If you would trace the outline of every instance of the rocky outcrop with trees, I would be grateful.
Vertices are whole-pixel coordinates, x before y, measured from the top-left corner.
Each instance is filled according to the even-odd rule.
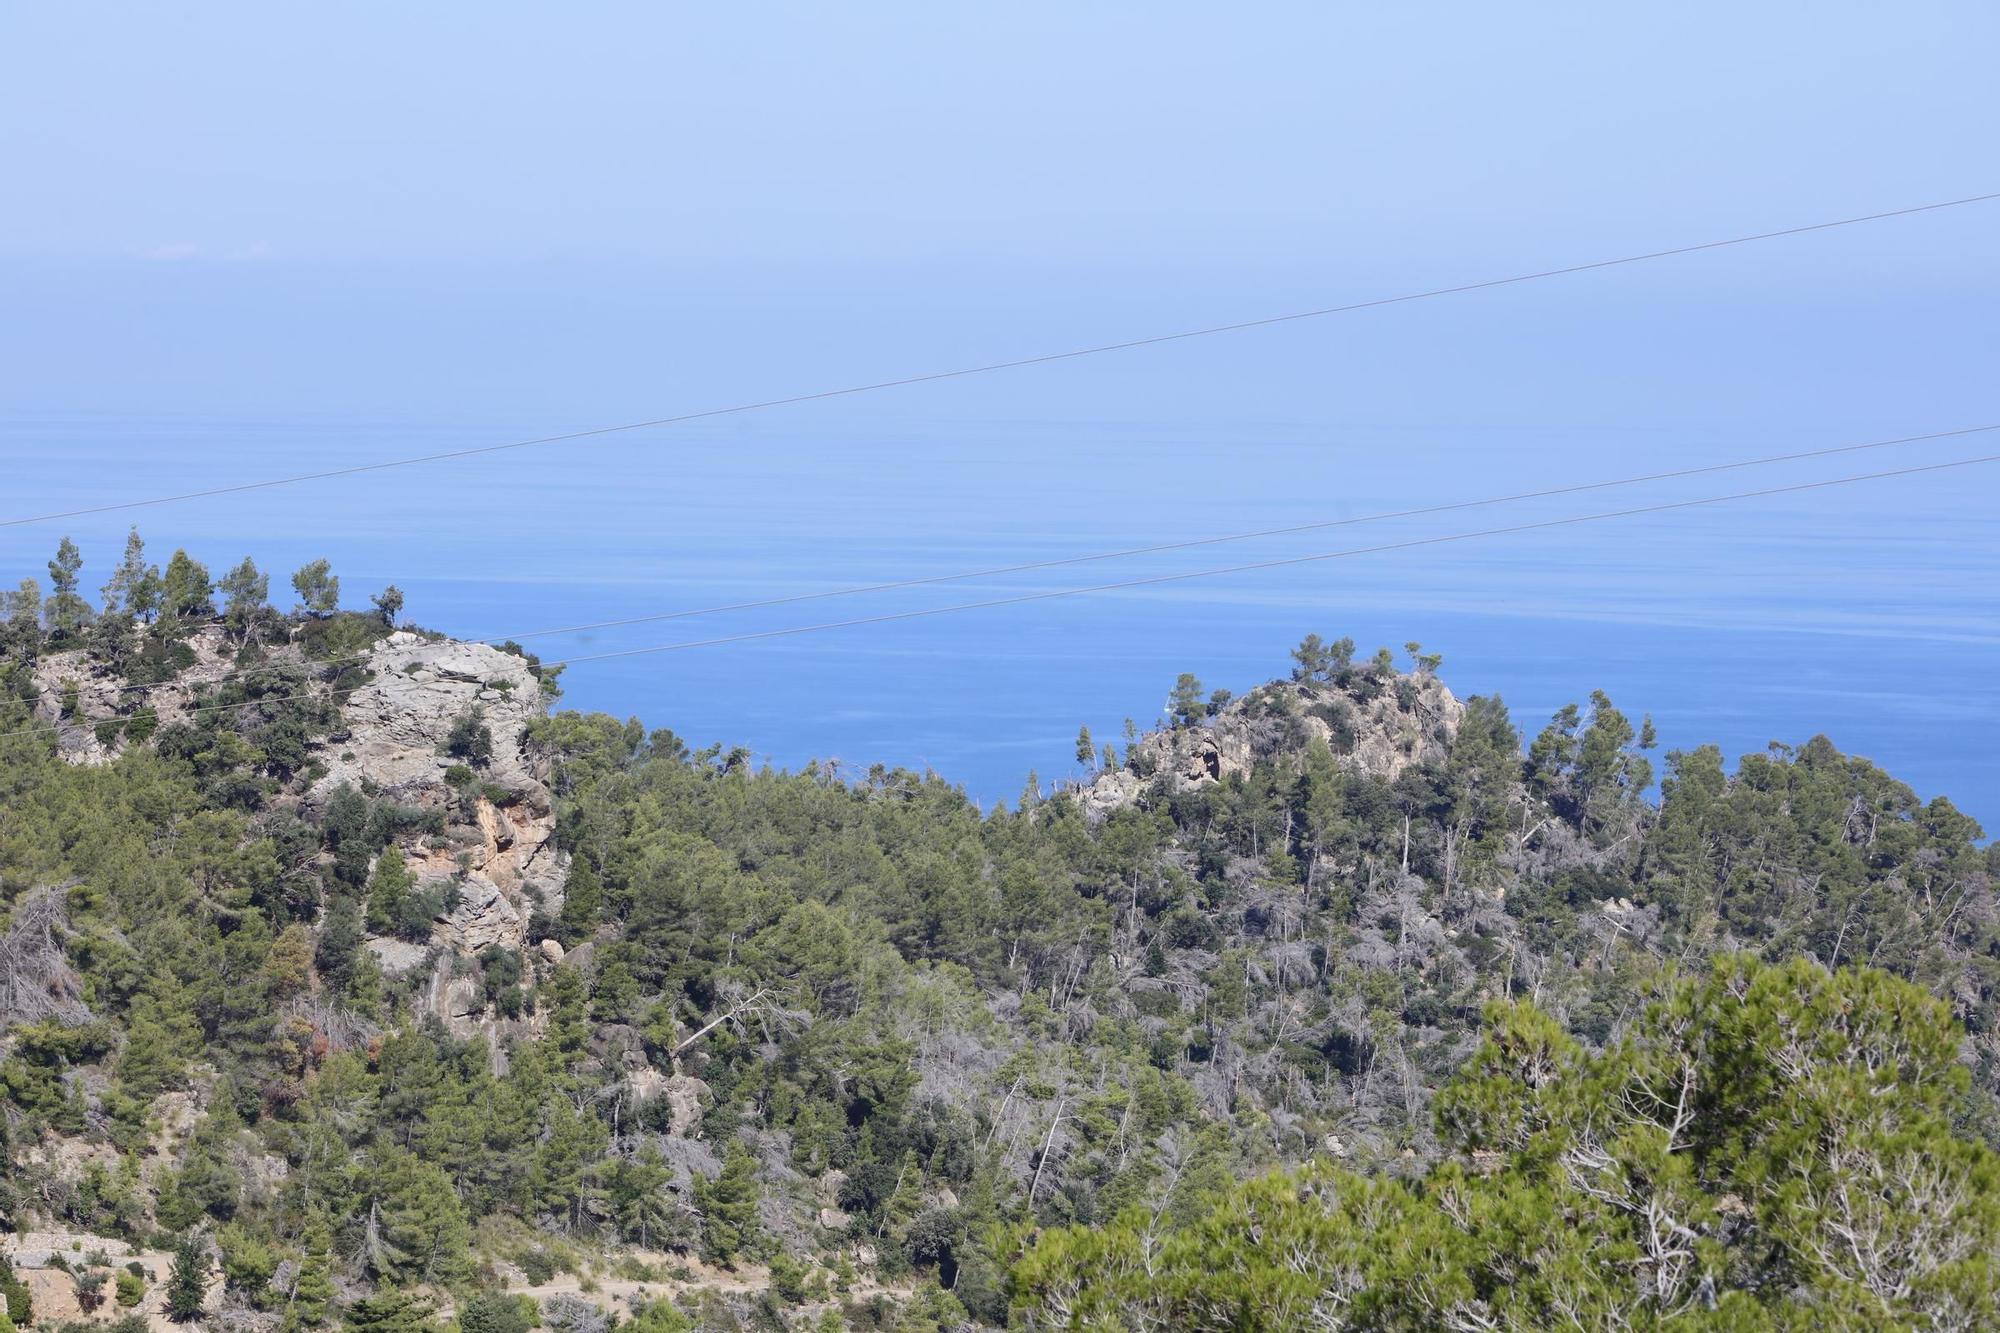
[[[1080,778],[986,809],[931,773],[753,770],[743,753],[602,715],[555,711],[555,673],[518,648],[459,643],[403,625],[400,593],[351,612],[322,561],[298,571],[287,610],[247,559],[219,580],[183,552],[156,569],[135,537],[100,598],[85,597],[74,546],[5,602],[0,650],[0,1213],[16,1232],[76,1239],[21,1255],[7,1289],[57,1292],[16,1326],[183,1316],[259,1330],[586,1327],[967,1327],[1169,1327],[1538,1327],[1583,1310],[1582,1322],[1984,1326],[1992,1309],[1995,1093],[2000,1087],[2000,865],[1974,822],[1819,737],[1728,763],[1712,746],[1660,755],[1649,725],[1598,694],[1523,732],[1500,699],[1452,695],[1437,657],[1306,638],[1283,676],[1234,695],[1176,681],[1164,725],[1105,748],[1079,735]],[[1245,1240],[1270,1225],[1296,1241],[1297,1265],[1276,1273]],[[1815,1115],[1826,1132],[1809,1147],[1784,1136]]]

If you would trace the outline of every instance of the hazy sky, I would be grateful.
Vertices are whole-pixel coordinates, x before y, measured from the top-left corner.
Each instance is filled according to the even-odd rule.
[[[60,5],[0,7],[0,519],[269,474],[570,430],[1407,291],[2000,189],[1999,11],[1990,5],[1375,6],[1043,5]],[[1990,369],[2000,338],[2000,206],[1987,206],[1084,362],[632,436],[138,513],[153,541],[232,563],[246,549],[281,569],[326,552],[359,592],[395,578],[421,620],[467,634],[648,610],[1292,522],[2000,420]],[[1305,630],[1432,640],[1458,689],[1504,689],[1527,726],[1600,683],[1644,693],[1671,744],[1718,738],[1736,750],[1821,729],[2000,824],[1994,709],[1997,470],[1970,470],[1668,519],[1098,602],[961,617],[571,673],[572,699],[773,754],[926,762],[1008,795],[1030,765],[1059,770],[1074,722],[1150,716],[1177,669],[1249,685]],[[0,530],[0,576],[36,571],[62,529],[107,561],[132,514]],[[1929,446],[1664,490],[1660,499],[1998,451],[1972,443]],[[781,623],[777,617],[650,628],[595,649]],[[1339,533],[1244,552],[1251,559],[1358,543]]]

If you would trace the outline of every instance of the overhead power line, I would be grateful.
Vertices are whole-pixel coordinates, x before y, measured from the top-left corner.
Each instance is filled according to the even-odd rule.
[[[1651,473],[1635,476],[1391,511],[1006,565],[659,613],[647,614],[502,635],[484,636],[480,642],[495,643],[690,618],[1022,573],[1351,526],[1465,510],[1864,451],[1914,444],[2000,430],[1998,423]]]
[[[1414,539],[1338,551],[1267,560],[1217,568],[1144,577],[1077,588],[1044,591],[965,603],[783,628],[566,658],[560,664],[566,666],[617,658],[709,647],[1087,595],[1096,594],[1314,563],[1719,504],[1971,466],[2000,460],[2000,453],[1940,463],[1585,515],[1523,523],[1462,533]]]
[[[1929,442],[2000,431],[2000,424],[1987,424],[1794,452],[1509,494],[1157,544],[767,598],[581,623],[567,626],[489,635],[468,641],[499,644],[526,639],[698,617],[1031,572],[1258,539],[1439,514],[1777,464]],[[102,693],[125,694],[187,687],[172,680],[122,686]],[[354,665],[366,660],[365,654],[323,661],[323,667]]]
[[[818,391],[802,393],[640,421],[169,494],[0,520],[0,527],[10,527],[216,497],[562,443],[1031,367],[1514,285],[1977,204],[2000,199],[1999,191],[1524,273],[1391,296]]]
[[[1566,517],[1201,570],[1164,574],[1075,588],[1057,589],[913,610],[570,657],[543,665],[570,666],[628,657],[676,652],[1097,594],[1295,566],[1721,504],[1969,467],[2000,461],[2000,453],[1952,461]],[[288,702],[330,699],[365,687],[355,686],[223,704],[199,705],[183,710],[183,715],[215,713]],[[43,724],[0,734],[0,739],[58,732],[57,724]]]

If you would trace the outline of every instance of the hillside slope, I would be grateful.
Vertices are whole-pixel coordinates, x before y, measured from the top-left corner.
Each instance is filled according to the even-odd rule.
[[[657,1250],[759,1276],[707,1283],[714,1321],[846,1307],[849,1321],[1005,1324],[1019,1227],[1106,1222],[1132,1204],[1187,1222],[1233,1181],[1271,1166],[1317,1162],[1403,1177],[1445,1154],[1432,1114],[1437,1090],[1471,1057],[1489,1001],[1530,998],[1589,1048],[1623,1034],[1668,970],[1732,950],[1888,968],[1945,1000],[1966,1031],[1960,1126],[1992,1125],[2000,939],[1992,856],[1972,821],[1817,738],[1726,766],[1711,747],[1664,756],[1655,804],[1650,735],[1600,695],[1523,740],[1498,699],[1455,699],[1431,659],[1356,661],[1352,645],[1307,639],[1289,676],[1229,698],[1176,687],[1169,725],[1133,738],[1078,779],[989,812],[931,773],[752,770],[745,756],[600,715],[548,712],[554,677],[527,655],[391,627],[391,615],[272,611],[259,604],[106,612],[66,625],[13,608],[0,657],[0,1071],[8,1166],[0,1207],[14,1228],[102,1236],[165,1253],[192,1233],[222,1267],[212,1312],[246,1328],[309,1327],[345,1304],[423,1297],[446,1309],[508,1286],[548,1297],[556,1271],[596,1274],[575,1291],[696,1295]]]

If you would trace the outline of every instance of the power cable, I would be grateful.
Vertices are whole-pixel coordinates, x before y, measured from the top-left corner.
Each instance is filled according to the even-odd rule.
[[[134,500],[0,520],[0,528],[170,504],[535,447],[1036,366],[1513,285],[1971,205],[2000,199],[1999,191],[1503,277],[1368,300],[826,390],[791,395],[648,420],[350,466]]]
[[[1537,490],[1209,537],[784,596],[467,639],[494,645],[534,638],[690,618],[1028,572],[1343,527],[1548,498],[1830,456],[1895,447],[2000,430],[2000,423],[1918,434]],[[125,694],[186,686],[174,681],[126,685],[100,694]],[[367,656],[329,659],[320,665],[334,667],[360,664]]]
[[[673,652],[893,622],[1223,576],[1651,514],[1956,469],[2000,461],[2000,453],[1964,459],[1734,493],[1526,523],[1203,570],[1158,575],[1077,588],[1060,589],[915,610],[586,655],[573,656],[544,666],[561,667],[635,656]],[[183,710],[183,716],[334,697],[363,688],[359,685],[342,689],[195,707]],[[61,731],[55,723],[0,733],[0,739]]]
[[[478,642],[497,643],[764,608],[1028,572],[1350,526],[1478,508],[1856,452],[1887,448],[2000,430],[2000,425],[1985,425],[1688,468],[1456,502],[1065,557],[668,612],[648,614],[503,635],[483,636]]]
[[[1056,590],[809,625],[751,632],[702,640],[568,657],[559,664],[565,666],[624,657],[708,647],[1042,601],[1244,573],[1504,535],[1813,490],[2000,461],[2000,453],[1961,460],[1586,515],[1560,518],[1310,555],[1280,558],[1213,569],[1159,575],[1077,588]]]

